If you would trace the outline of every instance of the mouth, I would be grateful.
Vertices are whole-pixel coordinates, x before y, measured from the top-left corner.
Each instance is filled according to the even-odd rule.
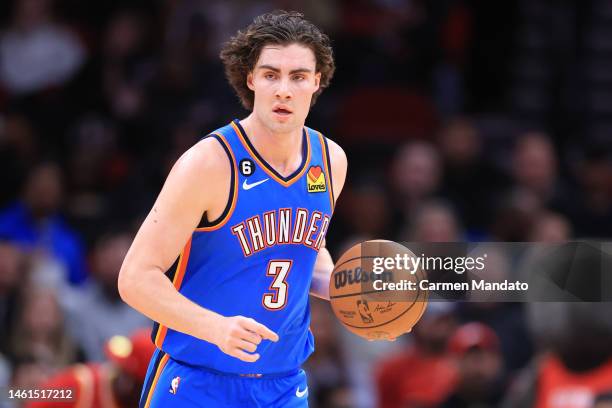
[[[280,116],[288,116],[293,113],[292,112],[292,111],[284,107],[277,107],[273,109],[273,111],[274,113]]]

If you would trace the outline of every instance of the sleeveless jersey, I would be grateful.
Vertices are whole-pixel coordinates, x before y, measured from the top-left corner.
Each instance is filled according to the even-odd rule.
[[[256,363],[248,363],[225,354],[215,345],[157,324],[154,325],[153,338],[156,346],[176,360],[192,365],[230,373],[246,374],[251,373],[264,374],[285,372],[297,369],[314,350],[314,342],[310,329],[309,289],[316,257],[323,243],[333,211],[333,196],[329,157],[326,140],[320,133],[304,127],[302,143],[302,163],[290,177],[282,177],[258,154],[237,120],[206,137],[216,137],[228,155],[232,169],[230,195],[225,211],[217,220],[203,223],[194,231],[170,273],[170,277],[180,293],[201,306],[226,316],[240,315],[250,317],[263,324],[279,335],[279,342],[262,341],[256,350],[261,356]],[[206,180],[202,180],[201,188],[206,188]]]

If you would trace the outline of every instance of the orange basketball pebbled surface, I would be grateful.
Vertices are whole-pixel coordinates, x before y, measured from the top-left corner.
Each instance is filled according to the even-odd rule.
[[[425,270],[412,271],[396,268],[386,269],[374,268],[375,261],[380,266],[380,258],[394,258],[406,255],[410,257],[415,256],[408,248],[392,241],[374,240],[358,244],[349,249],[337,261],[330,280],[329,289],[331,306],[336,316],[348,330],[368,340],[393,340],[402,334],[409,332],[422,316],[427,306],[428,292],[419,288],[418,282],[426,277]],[[383,285],[383,283],[397,283],[401,290],[388,289],[391,285]]]

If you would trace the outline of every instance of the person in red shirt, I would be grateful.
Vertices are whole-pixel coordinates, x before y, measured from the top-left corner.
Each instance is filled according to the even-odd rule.
[[[533,334],[543,349],[532,362],[513,382],[502,405],[505,408],[589,408],[605,406],[605,402],[597,401],[599,395],[609,393],[612,387],[612,322],[609,317],[612,313],[612,302],[534,302],[527,305]],[[598,275],[588,270],[576,270],[585,280]]]
[[[411,337],[414,341],[402,353],[382,362],[379,367],[376,377],[379,408],[423,408],[436,407],[447,398],[454,388],[456,380],[456,369],[446,349],[446,345],[449,338],[454,331],[456,324],[452,308],[448,303],[433,302],[428,305],[427,311],[419,323],[413,328]]]
[[[39,387],[39,389],[72,390],[72,398],[64,400],[43,400],[33,401],[25,407],[30,408],[68,408],[72,407],[87,408],[131,408],[137,406],[150,359],[155,349],[149,335],[149,330],[144,329],[136,332],[129,338],[122,336],[114,336],[106,343],[105,350],[108,361],[100,363],[77,364],[58,374]]]
[[[439,408],[498,407],[504,391],[504,373],[502,356],[500,350],[500,341],[496,333],[488,326],[479,322],[470,322],[463,325],[457,329],[449,341],[448,350],[454,356],[458,371],[457,387],[452,394]]]

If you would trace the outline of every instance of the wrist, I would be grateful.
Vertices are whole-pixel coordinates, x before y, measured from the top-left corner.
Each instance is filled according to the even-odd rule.
[[[198,337],[204,340],[213,344],[218,345],[220,341],[221,336],[223,332],[223,322],[225,319],[225,317],[217,313],[204,309],[204,314],[203,318],[199,320],[198,328],[200,332]]]

